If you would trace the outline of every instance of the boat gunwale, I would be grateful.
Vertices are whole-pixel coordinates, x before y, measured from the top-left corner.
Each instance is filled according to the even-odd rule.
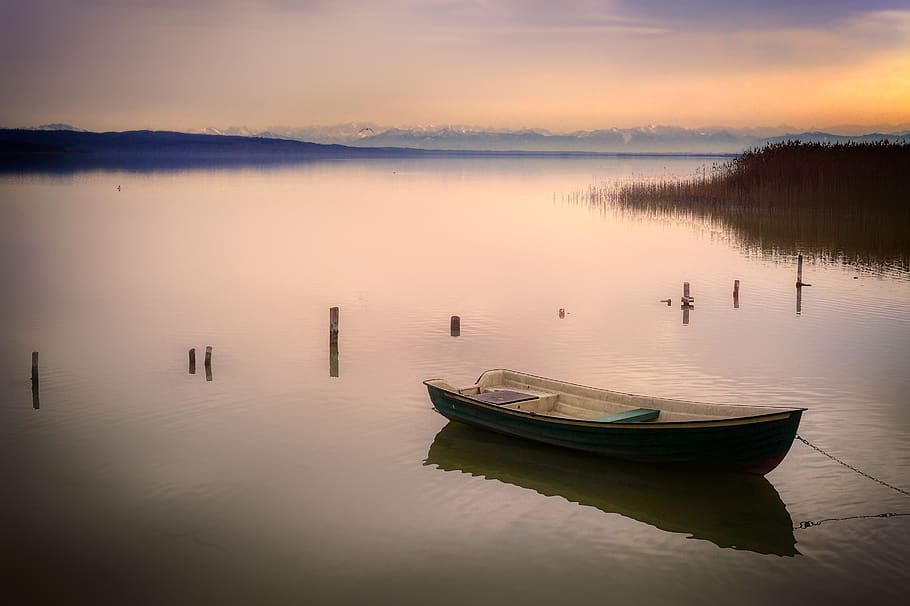
[[[766,413],[711,419],[698,419],[679,421],[617,422],[605,423],[587,419],[576,419],[551,416],[530,411],[508,408],[477,400],[453,390],[444,388],[438,385],[430,385],[435,381],[441,381],[451,386],[445,378],[431,378],[423,381],[423,385],[439,390],[463,403],[508,415],[540,420],[547,423],[579,425],[586,427],[636,429],[671,429],[691,427],[712,427],[761,423],[776,420],[771,417],[787,418],[792,413],[807,411],[806,407],[761,406],[734,404],[710,404],[732,408],[763,408],[774,409]],[[499,368],[484,371],[475,381],[476,386],[487,373],[502,371],[576,387],[634,397],[643,397],[673,402],[703,404],[710,403],[635,394],[583,385],[509,369]]]

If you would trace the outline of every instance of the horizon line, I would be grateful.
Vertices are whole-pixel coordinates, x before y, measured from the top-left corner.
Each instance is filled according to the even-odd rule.
[[[894,136],[910,136],[910,122],[906,123],[868,125],[869,130],[856,130],[864,128],[863,124],[800,128],[791,125],[738,127],[725,125],[690,127],[673,124],[662,124],[654,123],[629,127],[604,127],[558,131],[540,127],[509,128],[461,124],[440,124],[388,126],[365,122],[344,122],[332,124],[314,124],[299,126],[275,125],[260,129],[242,126],[188,128],[172,127],[133,127],[117,130],[95,130],[61,122],[51,122],[30,126],[10,126],[0,125],[0,130],[8,130],[78,132],[94,133],[165,132],[219,136],[235,136],[277,138],[288,136],[290,132],[280,133],[275,130],[296,131],[318,130],[348,127],[372,130],[372,134],[361,137],[362,139],[395,131],[434,133],[448,130],[463,134],[477,134],[510,135],[528,133],[548,137],[570,136],[587,133],[637,131],[646,131],[652,129],[676,129],[697,134],[703,132],[741,134],[752,133],[754,137],[763,138],[791,135],[822,134],[843,137],[858,137],[879,135]],[[767,131],[759,135],[753,131]]]

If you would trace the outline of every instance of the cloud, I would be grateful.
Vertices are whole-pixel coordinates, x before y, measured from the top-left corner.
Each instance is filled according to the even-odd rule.
[[[848,93],[868,64],[884,75],[910,58],[910,11],[888,10],[901,3],[886,0],[810,2],[703,0],[681,3],[664,0],[388,0],[384,2],[259,0],[83,0],[78,2],[0,0],[0,122],[8,125],[65,121],[90,128],[170,127],[230,124],[320,124],[361,120],[389,123],[441,122],[581,128],[679,120],[691,122],[747,121],[757,110],[741,89],[785,82],[768,99],[787,121],[786,106],[801,106],[805,116],[843,99],[842,107],[876,108],[876,100]],[[907,97],[902,84],[887,106],[896,109]],[[824,88],[841,73],[844,86]]]
[[[436,12],[456,21],[473,22],[491,19],[498,24],[511,23],[545,25],[555,28],[614,25],[705,30],[733,27],[737,29],[799,28],[804,29],[825,28],[835,23],[873,13],[888,11],[908,11],[907,0],[603,0],[565,0],[558,2],[542,0],[441,0],[424,4],[429,12]]]
[[[559,2],[548,0],[434,0],[400,1],[385,4],[384,12],[392,18],[418,19],[426,26],[435,27],[466,28],[477,31],[528,29],[539,31],[595,30],[600,29],[639,31],[665,30],[694,31],[790,29],[821,29],[870,14],[889,11],[908,11],[907,0],[688,0],[563,0]],[[372,3],[361,3],[360,10],[370,10]]]

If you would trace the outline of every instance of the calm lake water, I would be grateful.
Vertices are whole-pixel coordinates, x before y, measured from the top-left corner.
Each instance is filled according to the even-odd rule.
[[[2,594],[23,602],[171,603],[700,604],[904,603],[910,582],[910,496],[864,477],[797,441],[782,464],[764,478],[629,466],[541,447],[451,424],[432,410],[422,381],[433,376],[468,385],[485,369],[501,367],[628,392],[716,402],[805,406],[800,436],[876,479],[910,491],[910,280],[905,273],[864,269],[808,258],[798,314],[795,257],[744,249],[734,236],[710,225],[591,208],[574,195],[590,185],[616,179],[692,173],[704,158],[441,158],[324,162],[278,168],[147,172],[98,171],[60,175],[0,176],[0,434]],[[330,376],[328,320],[330,306],[341,308],[337,377]],[[678,298],[688,280],[697,303],[685,322]],[[40,351],[40,391],[34,395],[29,381],[31,352]],[[213,346],[211,381],[202,368],[205,346]],[[461,336],[448,334],[452,314],[461,315]],[[197,348],[197,372],[188,373],[187,350]],[[741,280],[739,308],[732,304],[733,280]]]

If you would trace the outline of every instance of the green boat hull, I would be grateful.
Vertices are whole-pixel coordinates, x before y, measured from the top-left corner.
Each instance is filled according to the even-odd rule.
[[[594,423],[588,421],[557,418],[509,409],[477,401],[427,383],[429,395],[435,410],[448,419],[512,436],[628,461],[751,473],[764,475],[773,469],[784,459],[794,440],[803,410],[795,409],[763,417],[722,422],[712,421],[681,423]]]

